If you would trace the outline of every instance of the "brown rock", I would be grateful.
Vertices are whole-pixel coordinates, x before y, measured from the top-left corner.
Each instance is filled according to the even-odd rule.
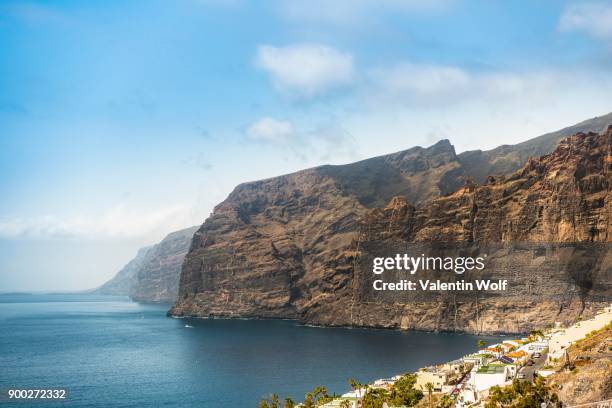
[[[561,143],[554,152],[526,163],[519,171],[506,177],[494,177],[484,185],[476,185],[446,140],[427,149],[419,148],[343,166],[325,166],[238,186],[194,235],[193,243],[182,268],[178,300],[170,312],[175,315],[239,317],[297,318],[307,323],[327,325],[348,325],[429,330],[462,330],[472,332],[517,332],[557,320],[571,320],[581,313],[590,314],[610,292],[610,271],[604,266],[608,248],[597,243],[610,243],[610,131],[604,135],[579,134]],[[439,293],[401,294],[382,297],[371,292],[371,257],[404,252],[407,244],[426,244],[430,242],[451,243],[451,248],[424,247],[436,251],[491,251],[490,277],[508,277],[521,284],[501,296],[450,295]],[[587,242],[599,246],[588,249],[559,246],[549,247],[551,243]],[[585,275],[576,261],[596,263]],[[515,248],[507,246],[516,243],[530,244]],[[585,251],[596,255],[593,259],[584,256]]]

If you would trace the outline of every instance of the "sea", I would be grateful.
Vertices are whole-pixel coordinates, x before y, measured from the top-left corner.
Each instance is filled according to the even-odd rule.
[[[452,360],[475,350],[478,339],[494,342],[500,338],[448,333],[405,332],[373,329],[308,327],[289,320],[176,319],[165,316],[169,305],[139,304],[122,297],[67,294],[3,294],[0,300],[0,407],[205,407],[257,407],[260,399],[273,393],[299,401],[316,386],[326,386],[330,393],[343,393],[350,390],[347,380],[352,377],[362,383],[416,370],[423,366]],[[6,396],[9,389],[63,389],[68,391],[64,400],[9,401]]]

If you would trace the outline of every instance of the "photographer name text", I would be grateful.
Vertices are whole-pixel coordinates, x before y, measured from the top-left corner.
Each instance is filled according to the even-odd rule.
[[[467,271],[474,271],[479,272],[485,269],[487,255],[475,257],[435,257],[422,255],[418,256],[411,256],[407,254],[398,254],[393,257],[378,257],[373,259],[372,266],[373,275],[380,275],[387,271],[393,271],[394,275],[405,274],[412,276],[421,271],[434,271],[439,273],[448,272],[453,272],[452,276],[462,275]],[[414,291],[418,290],[429,291],[506,291],[508,287],[508,280],[485,279],[444,281],[439,279],[419,279],[415,280],[401,279],[394,282],[386,282],[382,279],[375,279],[372,285],[375,291]]]

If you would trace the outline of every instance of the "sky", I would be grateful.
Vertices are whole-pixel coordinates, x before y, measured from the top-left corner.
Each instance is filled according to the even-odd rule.
[[[94,288],[113,276],[143,246],[153,244],[174,230],[202,223],[216,205],[239,183],[270,177],[326,163],[342,164],[448,138],[459,152],[515,143],[612,111],[612,1],[575,1],[351,0],[175,0],[1,1],[0,9],[0,291],[55,291]]]

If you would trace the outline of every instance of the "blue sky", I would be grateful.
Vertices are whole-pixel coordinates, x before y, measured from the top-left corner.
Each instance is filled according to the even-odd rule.
[[[612,1],[543,1],[534,2],[435,0],[426,3],[414,0],[259,1],[223,0],[132,1],[3,1],[0,7],[0,290],[68,290],[98,286],[133,256],[138,247],[155,242],[172,230],[201,223],[236,184],[325,163],[344,163],[449,138],[459,151],[518,142],[612,110]]]

